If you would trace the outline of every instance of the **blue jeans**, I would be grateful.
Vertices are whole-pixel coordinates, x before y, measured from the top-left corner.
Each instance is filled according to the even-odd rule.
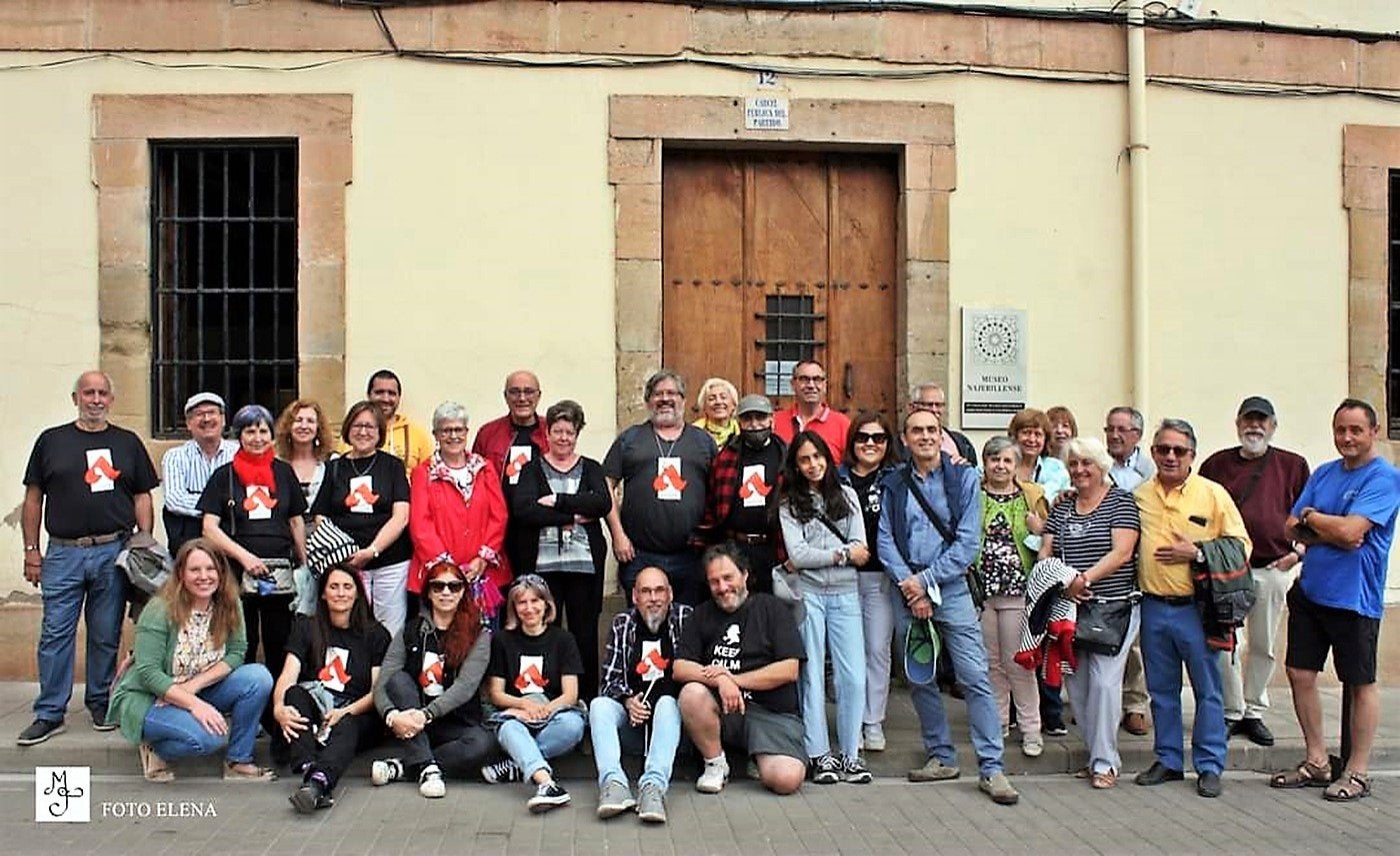
[[[49,545],[41,570],[43,613],[37,652],[40,692],[32,708],[37,719],[62,723],[72,693],[77,627],[80,611],[84,616],[86,631],[86,686],[84,702],[90,711],[105,715],[115,671],[125,604],[126,580],[113,563],[125,544],[120,541],[89,547]]]
[[[1214,652],[1208,648],[1201,619],[1194,605],[1172,605],[1146,597],[1141,606],[1141,626],[1140,644],[1153,721],[1154,751],[1157,760],[1170,769],[1184,770],[1182,691],[1181,672],[1184,664],[1190,679],[1196,704],[1192,734],[1193,767],[1197,773],[1222,773],[1225,767],[1227,736],[1224,718],[1221,678]]]
[[[991,690],[985,647],[978,613],[972,603],[965,579],[960,578],[941,584],[942,605],[934,609],[932,618],[944,648],[951,656],[957,682],[962,686],[968,710],[972,744],[977,755],[980,776],[990,776],[1003,770],[1003,746],[998,708]],[[956,754],[940,692],[935,682],[923,685],[911,683],[911,696],[920,724],[926,755],[950,766],[956,764]],[[902,646],[912,616],[899,588],[895,585],[890,592],[897,620],[896,636]]]
[[[261,664],[246,662],[220,681],[201,690],[197,695],[229,718],[229,729],[226,735],[213,734],[206,730],[189,711],[171,704],[155,704],[149,710],[142,726],[142,739],[149,744],[163,760],[192,756],[211,755],[227,744],[226,759],[231,764],[250,763],[254,758],[254,743],[258,729],[260,716],[273,688],[273,680],[268,670]]]
[[[800,630],[806,656],[800,672],[801,706],[804,729],[804,747],[808,756],[814,758],[827,754],[830,750],[825,703],[825,666],[828,641],[833,662],[836,695],[837,739],[842,754],[850,759],[858,756],[866,689],[864,632],[858,592],[835,593],[807,590],[803,595],[805,614]]]
[[[653,566],[661,568],[666,572],[673,590],[674,602],[692,606],[700,604],[709,597],[708,588],[703,571],[699,566],[699,555],[689,549],[673,553],[655,553],[636,550],[634,559],[619,566],[618,577],[621,590],[629,597],[637,575],[645,568]],[[762,573],[768,573],[768,569],[763,569]],[[757,568],[750,573],[758,573]]]
[[[638,785],[655,784],[665,793],[668,787],[681,732],[681,720],[676,697],[663,695],[651,701],[652,714],[649,722],[637,727],[630,723],[624,705],[613,699],[602,696],[595,697],[589,706],[589,724],[600,789],[609,779],[625,785],[629,782],[620,764],[623,748],[632,753],[645,755],[644,769]],[[645,744],[645,731],[650,728],[650,745]]]
[[[542,769],[552,773],[552,769],[545,759],[557,757],[575,748],[582,740],[585,724],[584,716],[578,709],[568,708],[557,711],[541,729],[533,732],[524,722],[510,717],[500,724],[496,736],[499,744],[521,768],[527,781],[538,771]]]

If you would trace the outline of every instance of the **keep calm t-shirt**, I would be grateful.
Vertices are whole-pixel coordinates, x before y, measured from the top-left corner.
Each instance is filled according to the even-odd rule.
[[[110,425],[101,431],[89,432],[69,423],[42,431],[34,446],[23,477],[23,485],[40,487],[45,496],[45,527],[50,536],[69,539],[131,531],[135,526],[135,496],[150,492],[160,483],[149,455],[138,437],[131,431]]]
[[[711,599],[696,607],[682,634],[676,657],[702,665],[721,665],[733,674],[749,672],[786,659],[805,660],[805,650],[790,609],[771,595],[751,591],[743,604],[733,613],[725,613]],[[797,685],[796,681],[765,691],[745,691],[746,698],[774,713],[799,714]]]

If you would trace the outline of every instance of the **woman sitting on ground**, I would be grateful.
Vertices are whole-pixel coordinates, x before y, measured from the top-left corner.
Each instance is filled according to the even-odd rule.
[[[136,630],[134,658],[113,691],[108,721],[119,723],[124,736],[138,744],[143,774],[147,781],[165,783],[175,778],[166,761],[225,750],[224,780],[269,782],[277,776],[254,762],[254,745],[258,724],[272,687],[272,679],[264,665],[244,662],[247,644],[237,584],[214,545],[201,538],[186,542],[177,553],[170,578],[142,611]]]
[[[484,726],[479,691],[490,659],[491,633],[483,627],[475,601],[466,595],[466,573],[446,561],[433,567],[425,586],[426,600],[422,613],[408,619],[401,633],[391,642],[375,686],[375,706],[396,743],[397,756],[372,762],[372,782],[378,786],[401,780],[417,781],[421,796],[438,799],[446,794],[444,775],[462,779],[473,775],[499,753],[493,734]]]
[[[316,615],[298,617],[287,643],[285,662],[273,692],[273,715],[290,747],[291,772],[301,775],[302,784],[289,798],[296,811],[306,814],[334,805],[333,789],[358,752],[376,743],[380,735],[379,718],[374,712],[373,688],[391,638],[373,617],[359,574],[347,564],[334,564],[320,577]]]
[[[568,803],[572,797],[555,780],[548,759],[568,753],[581,742],[586,720],[579,704],[578,685],[583,666],[573,635],[555,625],[556,605],[547,583],[535,573],[519,577],[506,597],[504,629],[493,637],[488,684],[488,700],[500,711],[490,719],[497,728],[496,739],[511,759],[483,769],[483,778],[492,783],[527,780],[536,786],[536,793],[526,802],[529,811],[539,813]]]

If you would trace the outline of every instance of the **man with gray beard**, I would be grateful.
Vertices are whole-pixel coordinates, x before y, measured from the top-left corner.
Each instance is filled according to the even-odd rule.
[[[599,694],[589,706],[589,720],[600,791],[597,815],[605,820],[635,807],[642,822],[665,823],[664,801],[681,732],[681,721],[677,698],[678,688],[672,676],[672,664],[691,607],[673,603],[671,586],[663,569],[648,566],[638,573],[632,589],[632,607],[613,618]],[[639,780],[639,799],[634,799],[620,759],[623,747],[645,754],[644,770]]]
[[[649,415],[648,421],[626,428],[614,441],[603,462],[604,470],[616,501],[607,518],[618,568],[619,583],[624,591],[631,589],[641,568],[655,566],[665,570],[674,588],[676,601],[692,606],[704,599],[705,586],[695,550],[690,546],[692,532],[700,522],[705,506],[708,473],[718,450],[707,432],[684,421],[685,383],[676,372],[663,369],[647,378],[643,395]]]
[[[1309,478],[1309,467],[1304,457],[1270,445],[1278,424],[1272,402],[1254,395],[1241,403],[1235,423],[1241,445],[1214,453],[1201,465],[1199,474],[1222,485],[1235,501],[1254,546],[1250,561],[1257,599],[1245,622],[1246,645],[1243,668],[1239,651],[1219,653],[1225,716],[1230,735],[1241,735],[1260,746],[1271,746],[1276,741],[1261,717],[1269,705],[1267,686],[1276,665],[1274,650],[1287,593],[1297,576],[1296,569],[1302,560],[1303,546],[1293,543],[1285,532],[1285,521]]]

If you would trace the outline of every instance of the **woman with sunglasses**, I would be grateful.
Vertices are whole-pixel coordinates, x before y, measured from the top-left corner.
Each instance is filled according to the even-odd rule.
[[[894,615],[889,593],[891,583],[876,552],[873,535],[877,531],[881,507],[881,483],[884,477],[898,462],[894,433],[887,417],[875,411],[861,411],[852,422],[844,460],[838,470],[838,478],[853,489],[859,502],[871,553],[869,561],[858,568],[857,585],[864,633],[866,690],[862,720],[862,747],[869,751],[883,751],[887,745],[882,725],[886,715],[889,692]]]
[[[404,780],[418,782],[420,794],[426,798],[442,798],[446,792],[443,776],[466,779],[499,753],[492,733],[484,727],[479,692],[490,659],[491,633],[483,627],[474,601],[466,595],[466,574],[457,566],[444,562],[434,567],[425,586],[426,600],[422,613],[409,619],[388,647],[374,691],[375,707],[396,742],[397,756],[372,762],[372,783],[377,786]]]
[[[488,721],[497,728],[496,739],[511,759],[482,769],[485,780],[495,783],[525,780],[536,786],[536,793],[526,802],[530,812],[539,813],[567,804],[572,797],[555,780],[548,760],[571,751],[581,742],[586,721],[579,702],[578,685],[582,667],[579,652],[572,635],[553,624],[557,608],[547,583],[535,573],[519,577],[508,593],[503,630],[493,636],[488,676],[488,700],[499,710]]]

